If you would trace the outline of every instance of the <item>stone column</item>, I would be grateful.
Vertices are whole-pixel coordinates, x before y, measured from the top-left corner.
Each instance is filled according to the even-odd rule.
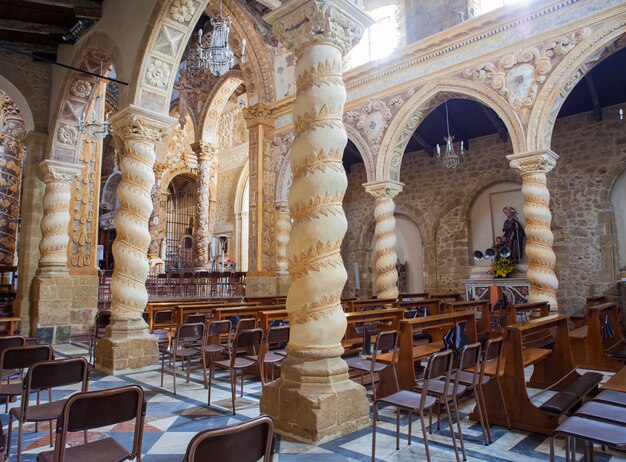
[[[274,123],[270,109],[265,103],[258,103],[247,108],[242,111],[249,130],[249,163],[250,175],[249,192],[250,196],[249,205],[249,266],[246,281],[246,296],[272,295],[276,294],[275,247],[273,242],[274,234],[274,223],[273,196],[275,180],[270,145],[273,139]]]
[[[214,173],[212,167],[217,151],[218,145],[200,141],[191,146],[197,156],[198,173],[197,180],[196,214],[194,243],[194,265],[196,270],[207,270],[209,265],[209,254],[210,232],[209,226],[210,192],[210,187],[211,177]]]
[[[555,167],[558,155],[549,150],[543,150],[506,156],[510,162],[510,166],[521,171],[522,181],[522,192],[524,199],[524,213],[526,221],[525,231],[527,239],[525,250],[529,261],[527,274],[530,284],[530,302],[549,301],[551,311],[558,311],[558,305],[556,295],[558,287],[558,280],[554,271],[556,259],[552,246],[554,238],[551,228],[550,195],[547,185],[546,175]]]
[[[394,299],[398,297],[398,276],[396,266],[397,262],[396,243],[396,221],[394,215],[395,206],[394,199],[397,194],[402,191],[403,184],[392,180],[386,180],[363,184],[367,192],[376,197],[375,213],[375,244],[376,266],[376,279],[377,297],[381,299]]]
[[[72,302],[74,297],[72,280],[69,275],[68,263],[69,225],[71,219],[70,210],[73,183],[85,166],[51,160],[45,160],[40,163],[41,176],[45,184],[45,192],[43,198],[43,216],[40,224],[42,236],[39,246],[40,255],[37,273],[33,283],[33,306],[31,322],[35,328],[35,334],[38,340],[50,343],[63,343],[69,341]]]
[[[112,299],[111,303],[112,319],[104,337],[96,346],[96,368],[107,373],[122,373],[155,364],[158,360],[156,339],[148,333],[147,325],[141,317],[149,297],[145,285],[148,274],[147,250],[151,241],[148,224],[153,207],[150,195],[155,182],[154,169],[156,144],[167,134],[175,120],[135,106],[131,106],[116,114],[111,120],[114,134],[124,140],[124,151],[120,164],[122,177],[117,190],[120,206],[115,215],[116,237],[112,247],[115,265],[111,283]]]
[[[37,272],[40,255],[39,246],[41,239],[41,221],[43,214],[43,198],[46,184],[38,177],[38,166],[43,158],[48,134],[32,131],[24,137],[24,144],[27,154],[24,164],[23,189],[29,192],[21,197],[21,220],[19,246],[18,253],[19,257],[19,280],[16,299],[13,305],[13,313],[21,319],[21,330],[24,335],[35,335],[31,330],[31,305],[34,307],[32,286]]]
[[[340,356],[343,352],[341,341],[346,329],[346,318],[339,301],[347,276],[340,253],[341,244],[348,226],[341,203],[348,183],[341,159],[348,139],[342,119],[346,93],[342,78],[342,56],[358,41],[370,19],[351,2],[344,0],[330,0],[323,2],[311,0],[290,0],[266,16],[278,40],[295,54],[297,91],[293,111],[293,117],[296,135],[291,150],[290,160],[293,179],[289,195],[290,214],[293,219],[293,229],[287,248],[288,267],[292,280],[287,299],[291,333],[286,358],[281,368],[281,377],[264,388],[260,406],[261,412],[272,415],[278,432],[301,441],[319,444],[365,427],[369,422],[369,404],[363,387],[349,379],[347,366]]]
[[[277,280],[277,295],[286,295],[290,284],[290,278],[288,269],[287,252],[287,246],[290,238],[291,228],[291,217],[289,212],[288,203],[285,201],[277,201],[274,203],[276,210],[276,235],[275,239],[276,245],[276,258]]]

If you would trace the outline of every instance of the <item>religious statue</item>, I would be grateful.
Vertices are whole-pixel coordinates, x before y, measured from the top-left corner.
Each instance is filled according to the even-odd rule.
[[[507,206],[502,209],[507,218],[503,225],[503,233],[502,238],[505,245],[511,250],[511,259],[513,262],[517,262],[522,258],[523,252],[523,242],[526,236],[524,230],[517,217],[517,213],[514,207]]]

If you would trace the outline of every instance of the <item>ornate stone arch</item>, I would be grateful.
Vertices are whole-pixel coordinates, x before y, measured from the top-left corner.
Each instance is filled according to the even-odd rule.
[[[163,193],[167,193],[169,185],[174,178],[180,175],[184,175],[197,180],[197,171],[187,167],[167,171],[163,177],[159,185],[159,192]]]
[[[528,151],[550,148],[553,128],[560,109],[569,94],[580,80],[597,64],[615,52],[626,47],[626,17],[621,17],[589,35],[589,37],[576,46],[555,69],[547,80],[538,96],[537,100],[530,117],[528,126],[527,143]]]
[[[100,204],[100,208],[104,211],[110,212],[115,210],[115,204],[117,196],[116,191],[117,187],[121,180],[121,173],[119,170],[115,170],[109,177],[106,182],[102,190]]]
[[[244,195],[246,184],[249,180],[249,161],[246,161],[242,170],[239,177],[237,185],[235,194],[234,209],[235,214],[242,211],[242,208],[244,199]]]
[[[25,96],[21,92],[14,84],[3,76],[0,74],[0,90],[5,92],[11,99],[19,109],[19,112],[24,122],[26,131],[27,132],[35,130],[35,123],[32,111]]]
[[[344,124],[349,140],[353,142],[357,148],[364,162],[365,166],[367,182],[374,181],[375,173],[375,160],[367,142],[361,134],[352,126],[346,123]]]
[[[454,78],[446,78],[430,82],[416,92],[404,105],[391,121],[382,142],[376,166],[376,180],[383,180],[390,179],[399,181],[400,175],[400,168],[405,149],[414,131],[429,112],[434,109],[433,104],[438,104],[436,97],[446,94],[450,96],[472,99],[494,110],[502,120],[507,128],[512,144],[514,153],[525,152],[526,148],[524,130],[521,120],[504,99],[495,92],[477,83],[466,80]]]
[[[147,45],[140,64],[135,73],[130,91],[133,104],[165,115],[169,108],[169,103],[178,67],[187,44],[197,22],[209,3],[209,0],[166,0],[156,5],[153,14],[154,26],[146,31],[144,40]],[[247,16],[234,0],[225,0],[223,7],[224,13],[231,16],[233,35],[240,38],[246,38],[249,44],[248,52],[249,63],[243,66],[246,77],[256,76],[259,80],[249,88],[252,104],[258,101],[271,102],[274,97],[271,56],[259,33],[255,31],[252,19]]]
[[[220,117],[225,106],[232,95],[239,86],[245,83],[241,72],[231,72],[224,76],[219,84],[215,86],[213,90],[207,99],[208,106],[199,122],[200,129],[196,133],[198,138],[211,143],[217,143],[217,129]]]

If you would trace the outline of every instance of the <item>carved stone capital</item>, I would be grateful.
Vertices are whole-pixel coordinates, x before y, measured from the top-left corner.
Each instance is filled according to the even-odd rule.
[[[308,0],[291,0],[265,16],[265,20],[273,26],[273,32],[276,38],[289,50],[297,55],[302,48],[312,43],[327,44],[333,45],[340,49],[344,56],[361,38],[365,29],[373,23],[372,19],[352,2],[347,0],[328,0],[324,1]]]
[[[246,119],[248,129],[260,124],[272,127],[274,127],[275,123],[273,119],[271,108],[266,104],[261,102],[254,105],[248,107],[243,110],[243,114],[245,121]]]
[[[404,184],[403,183],[391,180],[381,180],[383,181],[378,181],[366,183],[363,184],[363,186],[367,192],[373,196],[378,199],[394,199],[403,189]]]
[[[6,93],[0,92],[0,112],[2,112],[5,118],[11,118],[20,120],[24,120],[18,107],[10,96]]]
[[[557,154],[550,150],[540,150],[538,151],[528,152],[519,154],[509,155],[506,157],[510,162],[511,167],[520,170],[522,175],[540,173],[548,173],[554,168],[559,157]]]
[[[46,183],[62,182],[67,183],[71,183],[74,179],[78,177],[84,168],[84,166],[76,164],[57,161],[48,159],[43,161],[39,164],[42,176],[42,180]]]
[[[191,147],[196,155],[199,162],[200,161],[206,160],[210,161],[214,159],[217,153],[219,147],[217,144],[204,141],[199,141],[192,144]]]
[[[112,132],[124,140],[135,139],[144,140],[155,144],[161,141],[171,130],[172,126],[176,121],[175,119],[161,115],[145,109],[131,105],[125,109],[119,112],[111,118],[111,122]]]

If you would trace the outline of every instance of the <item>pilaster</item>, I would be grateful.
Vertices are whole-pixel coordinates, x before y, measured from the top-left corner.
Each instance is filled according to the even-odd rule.
[[[527,275],[530,285],[530,302],[549,301],[551,311],[558,311],[558,305],[556,295],[558,287],[558,280],[554,271],[556,257],[553,248],[554,237],[551,228],[550,195],[547,185],[547,175],[555,166],[559,156],[550,150],[541,150],[506,156],[511,167],[520,170],[522,178],[522,192],[524,199],[524,214],[526,221],[525,231],[527,239],[525,250],[529,260]]]
[[[148,223],[153,209],[151,194],[155,182],[154,169],[156,144],[169,132],[175,120],[135,106],[131,106],[115,114],[111,121],[114,134],[124,140],[124,152],[119,163],[122,177],[117,190],[120,206],[115,215],[116,237],[113,246],[115,265],[111,283],[111,324],[107,327],[105,337],[96,344],[96,368],[107,373],[122,373],[156,364],[158,360],[156,339],[149,334],[147,325],[141,317],[149,297],[145,285],[149,270],[147,251],[151,241]]]
[[[369,424],[369,406],[363,386],[349,380],[347,364],[340,358],[343,351],[341,341],[346,329],[346,319],[340,304],[341,293],[347,277],[340,252],[347,224],[341,203],[348,183],[341,159],[348,139],[342,119],[346,95],[342,77],[342,57],[362,36],[365,26],[371,24],[371,20],[351,2],[344,0],[290,0],[266,16],[278,40],[296,55],[296,76],[297,90],[293,113],[296,136],[291,148],[290,160],[293,177],[289,200],[293,229],[287,248],[288,269],[292,279],[287,298],[291,330],[287,356],[281,368],[281,377],[265,387],[260,404],[261,412],[272,415],[278,432],[302,441],[319,444],[357,430]]]

